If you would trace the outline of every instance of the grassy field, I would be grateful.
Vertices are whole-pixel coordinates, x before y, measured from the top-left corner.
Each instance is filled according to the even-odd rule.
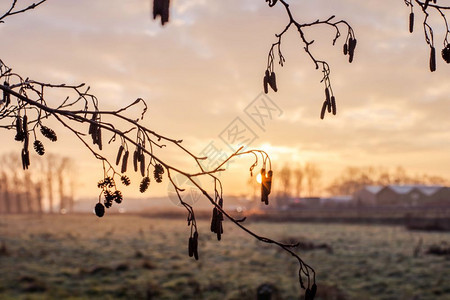
[[[184,219],[172,220],[122,215],[110,215],[100,219],[92,215],[63,215],[48,216],[18,215],[14,216],[0,216],[0,299],[251,299],[255,299],[256,289],[262,283],[271,283],[278,288],[280,299],[299,299],[300,291],[296,279],[297,263],[292,257],[272,246],[262,244],[243,233],[228,222],[224,223],[225,234],[219,243],[209,231],[208,221],[199,221],[200,230],[199,249],[200,261],[195,261],[187,255],[188,228]],[[249,227],[269,237],[285,240],[300,240],[304,245],[297,250],[305,260],[316,269],[320,299],[450,299],[450,257],[426,254],[427,248],[433,244],[450,243],[450,233],[418,232],[409,231],[399,226],[247,222]],[[321,244],[327,244],[315,249],[308,249]],[[423,246],[418,247],[420,239]]]

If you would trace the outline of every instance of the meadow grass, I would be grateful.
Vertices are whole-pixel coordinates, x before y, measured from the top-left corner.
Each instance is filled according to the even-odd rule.
[[[297,278],[298,265],[294,258],[272,245],[268,245],[255,240],[228,222],[224,223],[224,234],[220,243],[209,230],[209,221],[199,221],[199,262],[188,257],[187,244],[189,232],[185,219],[144,218],[132,215],[108,215],[100,219],[93,215],[17,215],[0,217],[0,242],[3,246],[0,252],[0,299],[232,299],[255,299],[257,287],[263,283],[271,283],[279,290],[279,299],[299,299],[301,293]],[[428,246],[446,241],[450,244],[450,233],[420,232],[409,231],[399,226],[252,222],[246,221],[247,225],[258,233],[283,240],[299,240],[302,244],[297,250],[303,259],[316,270],[316,278],[319,290],[318,299],[450,299],[450,257],[425,254]],[[327,244],[325,248],[306,250],[307,243],[314,245]],[[421,249],[417,248],[420,238],[422,242]]]

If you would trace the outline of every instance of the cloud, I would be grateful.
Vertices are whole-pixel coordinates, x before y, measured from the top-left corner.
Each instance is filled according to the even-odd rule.
[[[0,36],[9,42],[0,44],[1,58],[18,72],[43,81],[76,83],[86,82],[101,101],[101,105],[109,109],[116,108],[141,97],[148,101],[149,112],[144,124],[167,135],[185,139],[186,146],[200,150],[218,135],[235,117],[243,115],[243,109],[262,91],[262,79],[270,46],[276,39],[274,34],[282,31],[288,20],[282,7],[269,8],[264,1],[227,1],[181,0],[172,2],[171,20],[164,28],[151,18],[150,0],[114,1],[61,0],[49,2],[29,13],[11,18],[0,26]],[[442,165],[450,165],[450,125],[448,100],[450,68],[438,58],[438,72],[428,72],[428,51],[419,28],[412,35],[407,32],[408,10],[401,1],[380,5],[379,1],[322,1],[291,2],[293,15],[303,22],[336,15],[336,19],[346,18],[355,30],[358,42],[354,63],[350,64],[342,53],[343,36],[334,47],[330,44],[335,32],[332,28],[307,29],[307,38],[316,40],[312,48],[316,57],[329,61],[333,88],[338,102],[338,116],[327,115],[323,122],[318,118],[324,95],[321,71],[316,70],[304,51],[295,30],[287,34],[282,49],[287,61],[285,67],[276,66],[279,92],[268,94],[284,112],[283,116],[274,120],[265,132],[260,131],[255,146],[268,144],[276,157],[274,164],[284,165],[286,155],[302,163],[313,158],[328,173],[338,173],[339,168],[355,163],[414,165],[420,160],[423,172],[434,173],[450,177],[450,171],[442,169]]]

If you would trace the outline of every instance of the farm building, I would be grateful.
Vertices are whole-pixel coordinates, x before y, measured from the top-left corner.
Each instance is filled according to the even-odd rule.
[[[427,206],[431,205],[436,206],[450,206],[450,187],[441,186],[409,185],[389,185],[385,186],[367,186],[353,194],[353,200],[357,205],[366,206],[400,206],[404,207],[419,206]]]

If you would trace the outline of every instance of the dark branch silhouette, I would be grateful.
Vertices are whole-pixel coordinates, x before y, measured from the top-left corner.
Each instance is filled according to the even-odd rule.
[[[31,10],[37,7],[47,1],[48,0],[41,0],[30,5],[24,8],[20,8],[22,9],[16,7],[18,0],[13,0],[10,7],[4,14],[0,16],[0,23],[4,23],[4,19],[10,16],[26,12],[26,11]]]
[[[14,72],[0,59],[0,89],[4,95],[0,101],[0,128],[16,131],[15,140],[22,144],[21,157],[23,169],[30,168],[30,143],[33,142],[33,147],[37,154],[44,155],[46,151],[40,135],[54,143],[58,140],[56,131],[48,126],[50,118],[58,123],[58,132],[64,128],[80,141],[82,146],[86,147],[94,157],[102,162],[104,176],[97,184],[100,190],[98,202],[94,209],[98,217],[104,216],[107,209],[115,203],[120,203],[124,200],[117,183],[127,185],[131,183],[127,173],[132,172],[128,166],[132,163],[134,171],[141,173],[142,179],[139,188],[142,193],[149,188],[151,171],[156,182],[162,182],[164,173],[173,186],[180,202],[187,211],[187,222],[190,227],[190,235],[188,241],[188,254],[199,260],[198,232],[194,208],[184,200],[181,194],[183,190],[174,179],[175,174],[184,176],[208,199],[213,207],[211,230],[220,241],[223,231],[222,221],[225,217],[234,224],[259,241],[277,246],[296,258],[299,264],[298,278],[301,287],[309,293],[316,289],[314,269],[304,262],[291,248],[298,245],[285,244],[260,235],[243,225],[245,219],[236,219],[223,208],[223,193],[222,184],[217,174],[225,170],[224,165],[232,158],[244,155],[253,155],[255,160],[250,169],[251,174],[255,167],[261,166],[263,182],[261,189],[261,201],[268,205],[268,197],[271,191],[272,171],[270,158],[264,151],[239,149],[213,170],[205,170],[200,161],[208,158],[195,155],[182,144],[182,140],[170,138],[151,130],[140,123],[147,111],[147,106],[144,100],[139,98],[122,108],[110,111],[100,109],[98,100],[85,84],[73,85],[44,83],[24,77]],[[156,148],[163,150],[168,145],[174,146],[181,150],[197,167],[197,172],[188,172],[170,164],[162,159],[155,153]],[[47,97],[50,89],[64,91],[68,96],[58,106],[53,107],[49,104],[54,102]],[[112,143],[118,143],[118,151],[114,163],[101,153],[104,147],[113,147]],[[214,180],[214,190],[208,191],[196,182],[196,178],[208,176]],[[32,9],[43,2],[15,12],[15,0],[10,10],[2,18]],[[130,108],[141,107],[141,112],[138,118],[131,118],[126,115]]]
[[[287,31],[293,27],[298,31],[300,39],[303,44],[303,48],[312,61],[316,69],[320,68],[323,74],[321,81],[324,85],[325,91],[325,99],[322,106],[319,118],[324,119],[326,112],[336,115],[337,111],[336,100],[331,84],[330,73],[331,72],[329,64],[324,60],[316,58],[312,51],[310,46],[314,44],[314,39],[309,38],[305,30],[310,27],[323,25],[331,27],[335,30],[335,35],[331,42],[334,46],[341,35],[340,27],[345,28],[347,33],[343,47],[343,51],[344,55],[348,55],[349,62],[353,62],[357,41],[354,30],[347,21],[343,20],[335,21],[334,15],[322,20],[319,19],[313,22],[302,23],[294,17],[289,4],[286,0],[265,0],[269,7],[273,7],[277,4],[284,6],[289,20],[285,28],[280,33],[275,34],[276,40],[271,46],[268,55],[268,60],[267,65],[263,79],[263,85],[265,93],[269,93],[269,86],[273,91],[277,92],[278,88],[276,80],[274,61],[277,55],[279,65],[282,67],[285,62],[285,58],[282,53],[281,49],[283,36]],[[414,25],[414,3],[418,6],[424,15],[423,28],[426,42],[430,48],[430,54],[429,65],[431,73],[436,70],[436,53],[432,26],[428,24],[429,10],[435,10],[439,13],[443,20],[446,32],[443,41],[442,58],[448,63],[450,63],[450,46],[448,38],[450,31],[449,25],[444,12],[450,8],[450,6],[441,5],[437,4],[438,0],[427,0],[423,2],[418,0],[404,0],[405,3],[411,10],[409,18],[409,31],[413,33]],[[154,8],[153,15],[155,19],[157,15],[161,15],[161,22],[163,25],[168,21],[169,15],[168,8],[169,4],[169,0],[154,0]]]
[[[209,200],[213,208],[211,230],[220,241],[223,233],[222,221],[226,218],[234,224],[261,242],[274,244],[296,258],[299,264],[298,278],[300,285],[305,290],[305,299],[313,299],[317,289],[314,270],[307,264],[290,248],[296,245],[284,244],[257,234],[243,225],[245,219],[238,220],[223,209],[223,193],[221,181],[216,177],[219,172],[225,171],[224,164],[234,157],[245,155],[254,155],[255,161],[250,168],[251,173],[256,166],[261,166],[262,183],[261,188],[261,201],[267,204],[273,175],[270,159],[264,151],[239,149],[220,165],[211,170],[204,169],[200,163],[207,158],[196,156],[185,147],[180,139],[174,139],[155,132],[140,123],[147,111],[147,106],[144,100],[139,98],[123,108],[110,111],[100,109],[98,100],[84,84],[74,85],[44,83],[24,77],[14,72],[0,60],[0,88],[4,96],[0,99],[0,128],[16,131],[15,140],[22,144],[21,156],[23,169],[28,169],[30,165],[30,138],[34,149],[40,156],[46,153],[44,143],[37,137],[41,135],[52,142],[57,142],[57,133],[46,125],[49,119],[53,119],[59,124],[58,129],[64,128],[70,132],[91,152],[94,157],[102,162],[104,177],[97,183],[100,190],[99,200],[95,207],[96,213],[100,218],[111,205],[123,202],[123,196],[117,186],[116,181],[128,186],[131,182],[126,174],[130,172],[129,163],[133,165],[133,171],[141,173],[142,179],[138,189],[144,193],[149,187],[152,176],[157,183],[162,182],[164,174],[173,186],[180,202],[187,211],[187,222],[190,227],[190,235],[188,241],[188,255],[199,259],[197,224],[193,207],[184,200],[181,194],[183,190],[174,179],[175,175],[185,176]],[[335,16],[304,23],[295,18],[286,0],[266,0],[269,6],[282,5],[287,13],[288,21],[284,29],[275,35],[276,39],[270,48],[263,83],[265,92],[268,93],[269,87],[276,92],[278,88],[276,80],[274,59],[283,67],[285,59],[282,53],[282,42],[285,33],[292,28],[297,29],[304,50],[312,61],[316,69],[322,69],[325,99],[320,113],[322,120],[326,112],[336,114],[336,101],[330,79],[330,67],[326,61],[316,57],[312,50],[313,40],[305,30],[314,26],[327,26],[333,29],[335,33],[332,42],[334,46],[341,35],[342,27],[346,32],[343,51],[352,63],[357,42],[353,28],[344,20],[335,21]],[[436,0],[423,2],[416,0],[404,0],[406,5],[411,8],[409,30],[414,31],[414,5],[418,6],[424,15],[423,28],[426,42],[430,47],[430,71],[436,71],[435,46],[433,31],[428,22],[430,9],[437,11],[443,19],[446,31],[442,56],[446,62],[450,63],[449,27],[445,14],[449,7],[439,5]],[[189,172],[176,167],[161,159],[154,150],[161,149],[169,145],[176,146],[197,166],[197,172]],[[169,21],[169,0],[153,0],[153,18],[160,17],[162,26]],[[0,17],[1,24],[6,18],[32,10],[47,1],[42,0],[22,8],[17,8],[18,0],[12,0],[10,8]],[[62,103],[55,107],[49,105],[47,93],[51,89],[64,90],[69,94]],[[101,153],[104,147],[111,147],[114,142],[118,143],[118,152],[115,158],[115,164]],[[198,184],[195,179],[202,176],[209,177],[214,180],[214,189],[210,192]],[[133,107],[141,107],[141,113],[138,118],[127,117],[126,113]]]
[[[325,100],[323,104],[320,116],[323,120],[326,111],[335,115],[337,113],[335,96],[331,85],[330,74],[330,68],[327,62],[316,58],[310,47],[315,41],[307,37],[305,30],[310,27],[323,25],[332,27],[335,31],[335,35],[332,41],[333,46],[341,35],[340,27],[345,27],[347,32],[343,50],[344,54],[349,56],[349,62],[352,63],[354,56],[354,52],[357,42],[353,29],[345,20],[334,21],[335,16],[331,16],[324,20],[318,20],[308,23],[300,23],[294,18],[289,5],[285,0],[280,0],[279,3],[284,6],[289,19],[288,25],[278,34],[275,34],[277,40],[271,47],[268,56],[268,61],[264,79],[264,90],[267,94],[269,85],[276,93],[278,89],[275,76],[274,67],[275,52],[278,57],[278,62],[280,66],[284,66],[285,60],[281,50],[283,36],[289,29],[293,27],[298,31],[300,39],[304,45],[303,49],[308,55],[312,61],[316,69],[321,68],[323,75],[321,82],[324,82],[325,92]],[[271,8],[278,2],[266,0]]]
[[[446,6],[438,5],[436,0],[425,0],[424,2],[416,0],[404,0],[406,5],[410,8],[409,23],[409,32],[413,34],[414,28],[415,17],[414,10],[414,4],[417,5],[424,16],[423,23],[423,28],[425,40],[430,48],[430,52],[429,67],[431,72],[434,72],[436,69],[436,61],[435,38],[433,33],[433,29],[427,20],[430,16],[430,11],[434,10],[438,12],[442,19],[445,27],[445,33],[443,41],[443,48],[441,52],[442,57],[446,63],[450,63],[450,47],[449,38],[450,28],[444,11],[449,10],[450,6]]]

